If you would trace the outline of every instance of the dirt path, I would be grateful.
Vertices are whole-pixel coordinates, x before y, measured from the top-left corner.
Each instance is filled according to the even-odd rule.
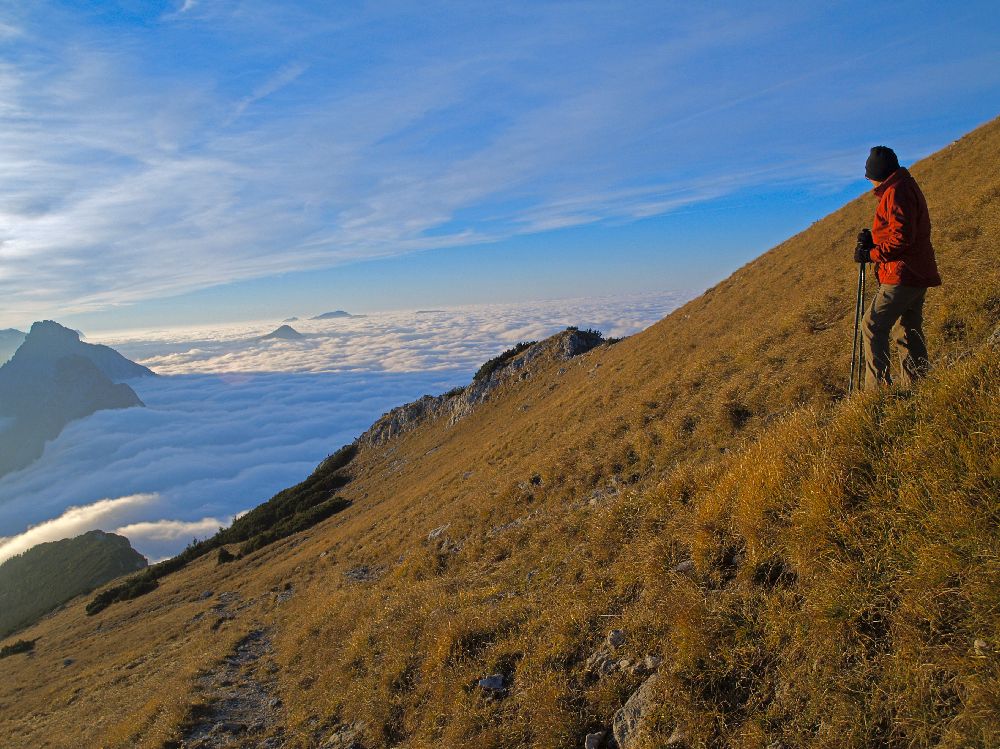
[[[278,670],[272,656],[272,647],[269,633],[263,629],[255,629],[238,643],[234,651],[228,655],[211,671],[198,679],[196,689],[206,700],[206,705],[195,713],[179,745],[179,749],[226,749],[237,747],[244,749],[279,749],[284,743],[281,729],[283,705],[276,694],[274,673]]]

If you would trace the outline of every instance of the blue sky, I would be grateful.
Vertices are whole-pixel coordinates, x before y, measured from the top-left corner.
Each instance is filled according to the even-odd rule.
[[[273,2],[211,0],[67,2],[0,3],[0,328],[52,317],[87,330],[302,316],[338,308],[356,311],[703,288],[866,189],[862,166],[870,145],[888,143],[910,164],[1000,113],[1000,14],[991,2],[690,3],[654,2]]]

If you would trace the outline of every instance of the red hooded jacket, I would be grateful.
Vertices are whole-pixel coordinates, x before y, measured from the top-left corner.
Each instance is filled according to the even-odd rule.
[[[941,286],[941,279],[937,269],[934,250],[930,240],[931,226],[925,198],[915,180],[905,168],[899,168],[873,190],[879,201],[872,225],[872,236],[875,246],[870,253],[871,260],[876,263],[879,283],[917,287]]]

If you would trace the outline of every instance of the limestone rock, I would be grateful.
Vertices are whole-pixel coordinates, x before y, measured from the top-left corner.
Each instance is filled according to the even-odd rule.
[[[618,749],[628,749],[635,745],[636,740],[645,729],[645,723],[652,708],[652,702],[656,689],[657,676],[650,677],[631,695],[622,708],[615,713],[612,725],[613,738]]]

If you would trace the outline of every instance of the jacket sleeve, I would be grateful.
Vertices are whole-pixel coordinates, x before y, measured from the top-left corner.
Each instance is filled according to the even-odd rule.
[[[885,215],[888,237],[873,248],[870,254],[873,262],[891,262],[899,260],[904,257],[913,245],[919,207],[915,196],[911,191],[895,189],[887,197]]]

